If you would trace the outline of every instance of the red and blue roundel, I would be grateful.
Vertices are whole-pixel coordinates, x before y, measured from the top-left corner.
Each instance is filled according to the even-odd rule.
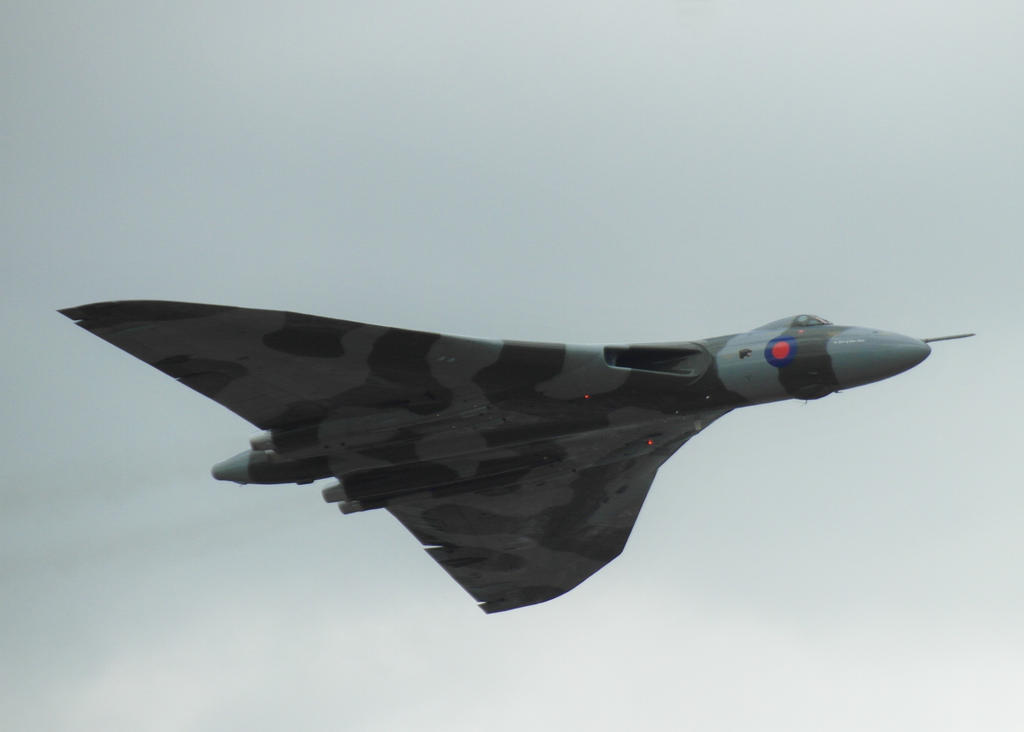
[[[766,346],[764,352],[765,359],[773,366],[778,367],[782,367],[790,363],[795,357],[797,350],[797,342],[793,337],[787,336],[782,336],[772,339]]]

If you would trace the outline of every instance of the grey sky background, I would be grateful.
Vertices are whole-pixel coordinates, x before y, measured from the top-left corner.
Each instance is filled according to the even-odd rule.
[[[1012,1],[667,2],[384,2],[367,3],[9,2],[0,6],[0,322],[5,332],[0,520],[0,723],[6,729],[394,729],[1013,730],[1024,728],[1024,488],[1019,469],[1024,170],[1024,9]],[[798,311],[923,336],[978,330],[978,339],[938,345],[924,364],[897,378],[807,404],[791,402],[734,412],[681,450],[660,472],[624,555],[571,593],[547,604],[487,618],[386,512],[342,516],[311,486],[235,487],[209,478],[209,465],[245,448],[251,425],[59,317],[56,308],[121,298],[175,299],[271,308],[482,337],[585,342],[667,341],[736,332]]]

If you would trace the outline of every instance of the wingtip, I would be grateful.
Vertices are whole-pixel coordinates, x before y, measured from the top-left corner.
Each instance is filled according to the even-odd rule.
[[[58,310],[58,312],[84,326],[87,322],[90,328],[108,326],[136,322],[150,322],[205,317],[236,308],[229,306],[171,301],[145,300],[121,300],[97,302]]]
[[[81,317],[76,313],[84,306],[77,306],[75,307],[70,307],[58,309],[57,312],[62,315],[70,319],[75,320],[81,320]]]

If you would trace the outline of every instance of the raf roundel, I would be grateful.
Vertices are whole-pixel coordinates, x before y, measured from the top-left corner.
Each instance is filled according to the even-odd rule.
[[[769,364],[776,367],[782,367],[790,363],[795,357],[797,350],[797,344],[795,339],[789,336],[783,336],[771,340],[765,347],[764,355]]]

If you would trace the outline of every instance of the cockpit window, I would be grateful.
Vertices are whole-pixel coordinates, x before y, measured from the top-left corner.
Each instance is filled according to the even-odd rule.
[[[793,319],[792,327],[807,327],[832,324],[828,321],[815,315],[802,314]]]
[[[757,330],[772,330],[783,329],[792,327],[799,328],[804,328],[823,325],[830,325],[831,322],[818,316],[809,314],[802,314],[794,317],[781,319],[761,326]]]

